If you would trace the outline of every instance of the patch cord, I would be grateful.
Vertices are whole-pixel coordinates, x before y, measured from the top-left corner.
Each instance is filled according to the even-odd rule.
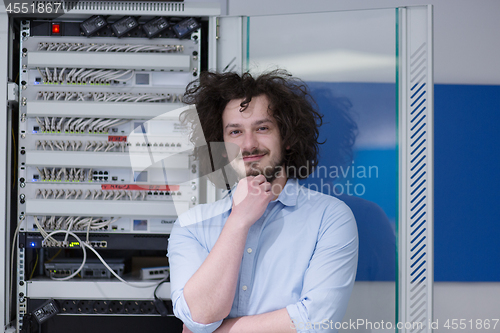
[[[42,42],[38,44],[37,51],[62,51],[85,52],[126,52],[141,53],[146,52],[150,53],[175,52],[184,52],[184,45],[151,45],[137,44],[133,45],[127,44],[117,44],[95,43],[85,44],[87,43],[52,43]]]
[[[125,82],[133,78],[136,70],[128,69],[102,69],[92,68],[88,69],[86,68],[63,68],[59,69],[55,67],[51,69],[47,67],[44,68],[36,67],[41,76],[43,83],[75,84],[109,84],[112,82]]]
[[[93,133],[106,134],[111,127],[119,126],[131,121],[130,119],[112,118],[98,118],[76,117],[36,117],[36,121],[42,132],[54,132],[77,133]]]
[[[99,152],[97,151],[107,152],[116,151],[121,152],[125,152],[125,148],[130,145],[130,144],[123,141],[119,142],[99,141],[87,141],[84,147],[82,141],[78,141],[74,140],[70,141],[58,140],[37,140],[35,143],[35,148],[38,150],[45,150],[72,151],[88,151]]]
[[[37,140],[35,143],[36,150],[63,151],[69,151],[110,152],[127,152],[126,148],[131,146],[133,144],[122,141],[118,142],[102,141],[87,141],[84,146],[83,141],[69,140],[66,141],[62,140]],[[183,147],[181,143],[151,143],[142,143],[136,142],[135,147],[146,147],[150,146],[164,148],[178,148]]]
[[[120,281],[132,287],[141,288],[146,288],[157,287],[164,281],[157,282],[153,284],[139,284],[131,283],[125,280],[121,277],[111,268],[97,251],[90,245],[89,238],[89,232],[90,228],[87,228],[87,240],[84,242],[74,233],[69,230],[57,230],[47,233],[41,226],[36,217],[34,217],[40,233],[42,234],[43,238],[42,244],[47,246],[47,244],[64,246],[66,244],[68,236],[71,235],[80,244],[83,254],[82,264],[79,267],[79,268],[70,275],[66,277],[60,278],[51,277],[52,280],[63,281],[69,280],[76,276],[80,273],[84,266],[86,262],[87,256],[86,250],[88,249],[92,251],[102,263],[110,272],[114,276]],[[63,242],[55,240],[52,236],[56,234],[60,234],[62,233],[66,234],[65,239]]]
[[[119,220],[121,217],[115,218],[111,217],[110,219],[106,219],[98,217],[65,216],[33,216],[36,226],[43,235],[45,231],[45,229],[50,230],[84,231],[89,229],[93,231],[100,230],[108,230],[109,225]],[[67,243],[67,234],[64,241],[56,241],[56,243],[47,243],[41,245],[46,246],[69,247],[69,243]]]
[[[165,94],[145,93],[141,94],[125,93],[115,93],[93,92],[81,92],[47,91],[43,92],[39,91],[36,97],[37,100],[64,101],[77,101],[100,102],[132,102],[136,103],[139,102],[143,103],[154,102],[182,102],[183,94]]]
[[[107,200],[145,200],[149,192],[145,191],[113,190],[94,190],[86,189],[85,194],[80,188],[79,190],[73,189],[50,189],[38,188],[35,194],[35,198],[50,199],[68,199],[75,200],[79,199],[86,200],[100,200],[98,199]]]
[[[36,190],[35,198],[46,199],[60,199],[67,200],[65,199],[75,200],[79,199],[84,200],[128,200],[132,201],[137,200],[146,200],[148,195],[169,197],[170,196],[181,195],[181,192],[169,191],[160,191],[138,190],[93,190],[87,189],[84,196],[82,189],[60,189],[40,188]]]
[[[92,174],[92,167],[87,172],[85,168],[57,168],[55,167],[51,168],[45,167],[41,168],[37,167],[36,168],[39,174],[40,181],[77,181],[84,182],[87,174],[90,177],[88,178],[89,182]]]

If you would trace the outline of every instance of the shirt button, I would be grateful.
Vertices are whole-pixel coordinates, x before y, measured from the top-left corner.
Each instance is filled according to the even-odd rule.
[[[248,248],[247,251],[249,254],[252,253],[252,249],[250,248]]]
[[[241,287],[243,288],[242,289],[245,291],[247,290],[247,286],[245,285]]]

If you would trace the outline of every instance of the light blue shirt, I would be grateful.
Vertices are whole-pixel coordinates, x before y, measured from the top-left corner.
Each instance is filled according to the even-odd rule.
[[[296,328],[297,332],[336,332],[335,323],[341,322],[345,313],[356,275],[358,248],[357,227],[351,211],[342,201],[299,185],[297,179],[290,179],[276,200],[270,202],[264,214],[249,230],[240,269],[237,287],[229,318],[260,314],[286,308],[291,319],[290,326]],[[193,321],[183,294],[183,287],[204,261],[215,244],[231,212],[232,196],[211,204],[200,205],[179,216],[169,237],[168,254],[170,267],[171,297],[175,314],[193,332],[212,332],[220,326],[222,321],[205,325]]]

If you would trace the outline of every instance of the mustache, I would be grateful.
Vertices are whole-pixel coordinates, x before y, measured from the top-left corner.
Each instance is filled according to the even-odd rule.
[[[259,150],[257,149],[250,152],[248,151],[243,151],[242,153],[242,157],[252,156],[257,155],[263,155],[268,153],[268,151],[266,150]]]

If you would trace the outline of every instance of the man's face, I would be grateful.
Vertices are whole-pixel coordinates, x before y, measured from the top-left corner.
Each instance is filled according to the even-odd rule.
[[[269,182],[273,181],[284,163],[283,158],[283,150],[281,136],[275,120],[268,110],[269,105],[268,98],[264,95],[260,95],[256,97],[253,97],[245,111],[241,112],[240,104],[244,99],[231,100],[227,105],[222,114],[224,139],[229,156],[228,157],[232,165],[242,177],[247,176],[255,176],[262,174],[266,177]],[[240,149],[231,148],[236,146]]]

